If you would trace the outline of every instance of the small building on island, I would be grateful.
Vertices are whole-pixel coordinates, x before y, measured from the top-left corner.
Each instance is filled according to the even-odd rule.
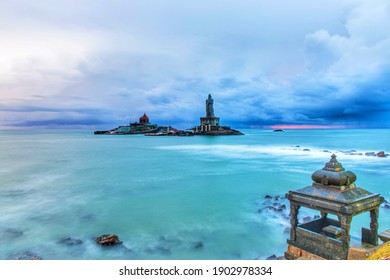
[[[346,171],[333,154],[329,162],[320,170],[315,171],[312,175],[312,185],[296,190],[289,191],[286,196],[290,202],[290,237],[287,241],[289,247],[285,253],[285,259],[331,259],[335,260],[356,259],[365,259],[379,249],[378,242],[378,236],[384,243],[390,240],[388,231],[378,235],[378,222],[379,208],[384,198],[376,193],[372,193],[355,185],[356,175],[350,171]],[[361,238],[350,236],[351,223],[353,216],[368,212],[371,220],[368,228],[362,228]],[[301,206],[321,212],[319,218],[307,222],[299,223],[298,214]],[[328,214],[332,214],[335,218],[329,217]]]
[[[232,129],[227,126],[220,126],[220,118],[214,115],[214,102],[212,98],[211,93],[206,100],[206,117],[200,117],[200,125],[193,128],[192,129],[196,135],[209,135],[213,136],[224,135],[243,135],[243,133],[239,131]]]
[[[150,123],[149,118],[146,114],[145,112],[139,119],[139,122],[128,123],[130,124],[126,126],[120,126],[116,128],[110,130],[100,131],[95,131],[94,134],[141,134],[157,132],[158,131],[160,127],[156,124],[154,124]]]

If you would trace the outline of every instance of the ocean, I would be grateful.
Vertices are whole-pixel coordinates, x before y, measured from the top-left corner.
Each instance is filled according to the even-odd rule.
[[[287,130],[283,132],[268,130],[243,130],[244,136],[209,137],[205,136],[183,137],[150,137],[139,135],[94,135],[92,131],[47,130],[37,131],[0,131],[0,259],[13,259],[34,256],[44,259],[106,259],[168,260],[209,259],[265,259],[271,255],[282,256],[287,247],[286,240],[289,236],[288,203],[283,197],[288,191],[310,185],[313,172],[323,167],[333,152],[346,169],[354,172],[357,176],[356,185],[390,199],[390,157],[384,158],[364,155],[368,152],[390,151],[390,130]],[[100,247],[95,242],[95,237],[110,233],[117,234],[123,243],[114,247]],[[369,227],[369,212],[353,217],[351,234],[361,237],[361,226]],[[379,232],[390,228],[390,209],[380,207]],[[318,213],[303,208],[299,217],[301,221]]]

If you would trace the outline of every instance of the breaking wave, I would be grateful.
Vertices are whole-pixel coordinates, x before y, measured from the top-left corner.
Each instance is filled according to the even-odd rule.
[[[176,151],[190,154],[205,155],[210,155],[231,158],[248,159],[261,157],[265,155],[272,156],[272,155],[283,156],[306,157],[321,159],[328,159],[332,153],[345,159],[351,159],[349,160],[365,158],[367,160],[389,160],[390,156],[382,157],[375,156],[377,152],[369,151],[343,150],[331,150],[315,147],[287,146],[249,145],[176,145],[172,146],[158,146],[156,149]]]

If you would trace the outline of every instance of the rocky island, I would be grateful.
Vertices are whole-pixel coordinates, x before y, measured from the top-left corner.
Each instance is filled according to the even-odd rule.
[[[232,129],[228,126],[220,126],[220,118],[214,115],[213,100],[210,93],[206,102],[206,117],[200,117],[200,125],[195,127],[191,129],[194,133],[196,135],[220,136],[229,135],[243,135],[243,133],[237,130]]]
[[[113,135],[138,134],[143,134],[146,136],[191,136],[194,134],[190,131],[185,131],[176,129],[171,126],[160,126],[156,124],[149,123],[149,117],[145,114],[139,118],[139,122],[133,122],[126,126],[120,126],[111,130],[107,130],[95,131],[94,134],[109,134]]]
[[[205,135],[212,136],[235,135],[243,135],[243,133],[237,130],[232,129],[228,126],[220,126],[220,118],[214,116],[213,100],[210,93],[206,102],[206,117],[200,117],[200,125],[188,130],[179,130],[171,126],[159,126],[159,125],[150,123],[149,118],[145,113],[139,118],[139,122],[130,123],[126,126],[120,126],[116,128],[108,130],[99,130],[94,132],[94,134],[109,134],[113,135],[136,134],[143,134],[146,136],[182,136]]]
[[[148,117],[145,112],[144,115],[139,118],[139,122],[129,123],[129,125],[125,126],[120,126],[116,128],[109,130],[107,130],[95,131],[94,134],[137,134],[154,133],[158,132],[160,130],[160,126],[156,124],[151,124],[149,121],[149,117]]]

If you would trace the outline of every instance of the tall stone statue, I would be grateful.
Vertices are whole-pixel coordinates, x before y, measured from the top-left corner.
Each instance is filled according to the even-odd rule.
[[[214,117],[213,98],[212,100],[211,93],[210,95],[209,93],[208,98],[206,101],[206,116],[207,118]]]

